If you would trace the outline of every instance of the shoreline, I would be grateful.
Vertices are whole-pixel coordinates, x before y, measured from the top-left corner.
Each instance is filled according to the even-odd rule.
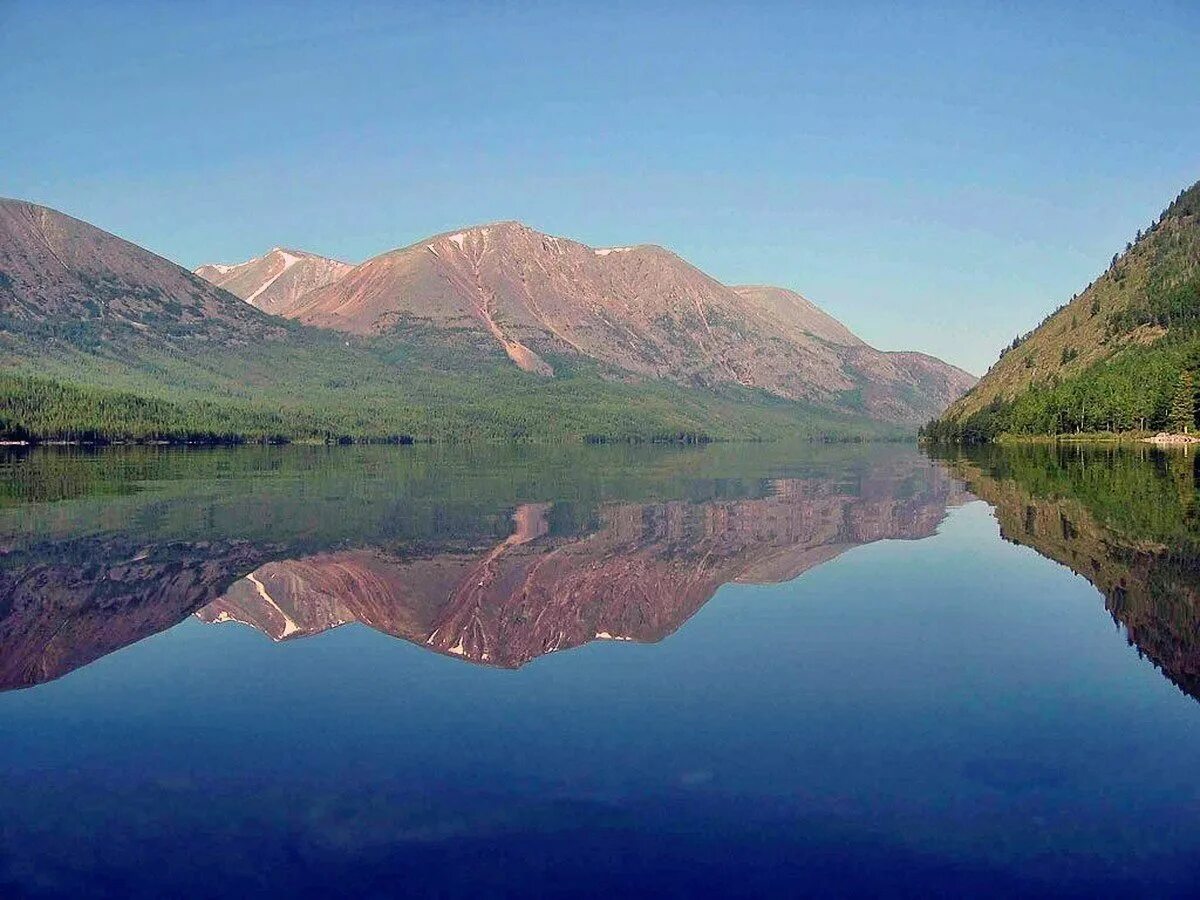
[[[1146,444],[1162,447],[1184,447],[1200,443],[1200,434],[1184,434],[1164,432],[1134,431],[1132,432],[1100,432],[1039,435],[1001,434],[991,441],[985,442],[1003,445],[1030,444]]]

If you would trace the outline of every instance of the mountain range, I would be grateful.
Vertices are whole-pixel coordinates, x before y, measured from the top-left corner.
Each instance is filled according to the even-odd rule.
[[[367,439],[689,439],[880,434],[882,428],[907,427],[936,414],[974,382],[969,374],[924,354],[878,352],[798,293],[774,287],[728,287],[664,248],[648,245],[596,249],[509,221],[445,233],[352,265],[309,252],[281,247],[239,265],[204,265],[194,272],[63,213],[22,201],[0,200],[0,434],[8,438],[120,440]]]
[[[595,248],[509,221],[444,233],[374,257],[353,268],[309,253],[278,250],[236,267],[201,266],[196,272],[266,311],[311,325],[361,335],[381,335],[412,328],[432,329],[494,342],[520,369],[545,377],[555,376],[555,360],[583,356],[625,373],[707,386],[732,384],[833,408],[855,405],[881,421],[913,422],[937,413],[975,382],[971,375],[924,354],[878,352],[800,294],[776,287],[727,287],[668,250],[654,245]],[[294,271],[315,288],[304,294],[294,289],[300,278],[288,282],[288,302],[277,288]]]

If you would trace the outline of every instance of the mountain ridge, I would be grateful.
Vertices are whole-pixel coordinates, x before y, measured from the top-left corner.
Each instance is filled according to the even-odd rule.
[[[279,323],[168,259],[67,214],[26,201],[0,198],[0,314],[11,326],[30,327],[56,319],[92,324],[102,337],[124,327],[144,332],[159,331],[182,339],[202,334],[229,344],[252,340],[274,331],[282,331]]]
[[[274,313],[293,304],[306,293],[334,281],[352,268],[351,264],[306,251],[282,247],[274,247],[265,254],[237,264],[207,263],[193,270],[194,274],[224,289],[268,313]]]
[[[452,229],[379,254],[273,312],[312,326],[361,335],[382,335],[417,328],[467,336],[497,345],[521,370],[554,378],[556,359],[589,358],[624,373],[710,387],[730,384],[833,408],[859,403],[868,414],[886,421],[915,423],[940,411],[974,382],[974,376],[931,356],[877,351],[802,295],[787,289],[761,285],[727,286],[669,249],[656,244],[601,247],[541,232],[513,219]]]
[[[281,247],[259,258],[258,281],[238,288],[257,302],[246,301],[171,262],[79,219],[22,200],[0,204],[0,435],[18,440],[332,440],[555,439],[692,441],[800,436],[892,435],[944,400],[962,374],[937,361],[829,342],[810,334],[795,320],[755,305],[663,247],[652,246],[593,248],[509,222],[445,234],[352,268],[343,277],[298,297],[298,323],[256,308],[281,275],[322,257]],[[792,313],[810,315],[793,294]],[[222,266],[224,275],[256,266]]]

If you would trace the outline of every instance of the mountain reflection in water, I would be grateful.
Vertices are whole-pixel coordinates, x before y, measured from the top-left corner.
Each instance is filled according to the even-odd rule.
[[[996,447],[933,458],[907,446],[716,446],[689,448],[236,448],[215,451],[0,452],[0,688],[0,896],[197,896],[367,896],[522,896],[609,896],[620,891],[668,896],[771,896],[798,890],[828,896],[1191,896],[1195,894],[1200,723],[1193,698],[1200,693],[1200,550],[1194,457],[1135,448]]]
[[[479,665],[515,668],[543,655],[600,640],[658,642],[677,630],[726,583],[784,583],[856,546],[883,539],[919,539],[933,534],[948,509],[976,496],[994,507],[1003,537],[1068,566],[1097,586],[1129,642],[1186,693],[1200,698],[1200,506],[1197,502],[1197,456],[1148,449],[1027,446],[961,451],[934,460],[898,447],[814,455],[793,471],[775,463],[750,472],[732,454],[683,452],[630,482],[621,480],[631,460],[601,456],[586,466],[574,461],[539,488],[537,476],[479,478],[474,461],[403,460],[403,476],[382,454],[244,454],[210,472],[213,455],[73,459],[44,454],[9,460],[7,487],[40,494],[0,509],[4,565],[0,573],[0,689],[26,687],[53,679],[194,616],[206,623],[243,623],[278,641],[308,637],[352,622]],[[518,457],[508,463],[524,472],[529,462]]]
[[[482,498],[468,510],[437,480],[391,498],[433,512],[403,527],[375,508],[395,485],[369,480],[363,504],[335,489],[334,510],[321,501],[259,494],[208,496],[137,494],[125,523],[96,529],[54,521],[48,536],[28,535],[9,548],[0,588],[0,688],[11,689],[50,680],[195,615],[206,623],[241,622],[277,640],[309,636],[352,622],[473,662],[514,668],[545,654],[599,640],[659,641],[674,632],[727,582],[775,583],[789,580],[855,546],[883,539],[916,539],[932,535],[949,508],[968,498],[949,473],[911,450],[888,449],[817,458],[800,477],[746,477],[735,469],[680,483],[673,471],[624,492],[662,498],[647,502],[606,499],[603,486],[612,475],[601,466],[560,489],[507,504],[502,490],[477,486]],[[213,520],[202,541],[174,536],[160,525],[187,509]],[[274,500],[286,507],[291,533],[260,520]],[[310,521],[318,532],[339,514],[347,526],[314,536],[293,523]]]

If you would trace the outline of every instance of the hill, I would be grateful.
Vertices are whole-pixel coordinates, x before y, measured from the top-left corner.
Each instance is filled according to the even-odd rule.
[[[475,344],[497,346],[521,369],[550,379],[581,356],[623,373],[713,388],[737,386],[844,412],[863,413],[884,421],[914,424],[940,412],[975,381],[971,375],[933,358],[880,352],[862,342],[841,324],[796,293],[772,287],[729,288],[670,251],[655,245],[600,248],[539,232],[517,222],[501,222],[438,235],[370,259],[334,281],[275,311],[310,325],[366,336],[436,331]]]
[[[641,377],[616,378],[589,359],[556,362],[556,377],[550,381],[515,367],[497,345],[437,329],[414,328],[381,336],[351,335],[307,327],[265,313],[165,259],[63,213],[17,200],[0,202],[0,439],[113,441],[118,440],[240,441],[245,440],[686,440],[803,437],[843,438],[893,434],[895,430],[856,414],[790,401],[735,384],[706,389]]]
[[[1079,431],[1154,429],[1195,425],[1195,400],[1185,382],[1195,380],[1200,357],[1200,186],[1199,182],[1181,193],[1145,231],[1140,231],[1097,280],[1048,316],[1035,330],[1012,341],[981,381],[926,430],[932,438],[970,441],[989,440],[1001,434],[1050,434]],[[1192,411],[1174,422],[1170,411],[1177,398]]]

